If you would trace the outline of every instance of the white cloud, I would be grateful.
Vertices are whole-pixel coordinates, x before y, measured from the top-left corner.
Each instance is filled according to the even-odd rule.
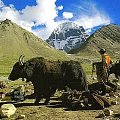
[[[101,10],[98,10],[95,4],[94,3],[90,3],[88,4],[84,4],[83,6],[79,6],[78,8],[78,12],[81,14],[77,15],[77,16],[75,20],[75,22],[76,22],[80,25],[81,25],[86,29],[91,29],[98,26],[110,24],[111,23],[111,19],[106,13]]]
[[[73,18],[73,13],[69,12],[63,12],[63,16],[66,20],[67,19]]]
[[[82,25],[85,29],[92,28],[97,27],[95,26],[105,25],[109,24],[111,21],[109,18],[103,15],[101,15],[100,13],[92,16],[83,16],[76,20],[76,22],[80,25]]]
[[[58,5],[57,10],[62,10],[63,8],[63,6],[59,6]]]
[[[42,36],[42,38],[48,37],[52,31],[56,26],[57,24],[54,19],[58,16],[58,11],[63,9],[62,5],[57,7],[55,3],[57,1],[55,0],[37,0],[37,5],[35,6],[26,6],[23,10],[19,11],[15,9],[14,5],[5,6],[3,3],[3,2],[0,1],[0,8],[1,6],[0,16],[0,20],[5,20],[7,18],[11,20],[24,28],[35,33],[36,29],[35,31],[33,30],[32,29],[33,26],[38,26],[42,24],[45,24],[46,28],[42,28],[45,29],[45,34],[46,32],[45,36]],[[4,5],[4,7],[1,7],[2,6]],[[40,31],[41,33],[41,28]],[[42,32],[44,31],[43,29]]]
[[[32,6],[31,8],[31,6],[27,6],[26,8],[22,10],[23,15],[22,16],[24,20],[35,21],[35,25],[44,24],[50,23],[55,18],[57,17],[56,5],[55,4],[56,0],[48,0],[50,1],[46,0],[37,0],[37,4],[38,3],[36,6]],[[32,14],[32,18],[31,16]]]
[[[58,14],[60,10],[64,10],[64,6],[56,6],[56,1],[58,0],[36,0],[36,5],[32,6],[27,6],[23,9],[18,11],[14,6],[15,5],[11,5],[7,6],[0,0],[0,20],[4,20],[7,18],[11,20],[19,25],[24,28],[32,32],[41,38],[45,39],[48,38],[51,33],[58,24],[63,22],[64,21],[71,19],[71,18],[74,19],[73,22],[77,22],[78,24],[84,26],[87,30],[88,28],[90,29],[97,26],[102,25],[109,24],[110,22],[110,18],[103,12],[100,11],[102,10],[98,10],[96,6],[94,4],[90,4],[79,6],[78,5],[77,10],[75,6],[76,12],[71,10],[71,12],[68,7],[69,12],[64,11],[62,14],[63,15],[61,19],[61,16],[57,16],[60,14]],[[36,29],[32,29],[32,27],[38,26],[41,25],[45,25],[45,27]],[[57,17],[57,22],[56,20]],[[73,15],[74,13],[74,17]]]
[[[33,22],[29,21],[26,20],[26,21],[23,19],[19,11],[15,9],[13,5],[9,5],[11,6],[5,6],[1,8],[0,15],[0,20],[5,20],[6,18],[11,20],[19,25],[24,28],[30,31],[31,31],[31,27],[34,25]]]

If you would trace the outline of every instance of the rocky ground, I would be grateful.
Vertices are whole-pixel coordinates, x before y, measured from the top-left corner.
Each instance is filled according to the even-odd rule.
[[[11,101],[9,97],[6,97],[0,101],[0,103],[1,105],[7,103],[11,103],[15,105],[16,109],[16,111],[14,115],[10,116],[10,118],[0,118],[3,120],[17,120],[21,118],[18,116],[23,116],[23,118],[21,119],[28,120],[104,120],[102,119],[111,120],[119,120],[120,118],[120,97],[117,95],[120,94],[120,90],[119,89],[116,93],[116,97],[115,95],[107,95],[107,97],[112,103],[112,101],[116,101],[119,102],[115,105],[110,106],[110,107],[106,109],[108,109],[113,111],[113,115],[109,116],[105,116],[100,118],[98,116],[103,113],[104,113],[104,110],[86,110],[82,109],[74,110],[74,111],[67,108],[63,106],[61,101],[57,99],[61,94],[60,92],[56,92],[56,94],[52,97],[50,101],[50,105],[44,105],[44,99],[40,102],[39,106],[35,106],[34,103],[34,99],[26,99],[26,100],[22,102],[18,102],[16,103],[15,101]],[[11,82],[6,79],[8,78],[4,77],[1,77],[0,80],[3,80],[6,87],[2,89],[0,89],[0,92],[4,92],[5,93],[9,92],[17,87],[22,84],[26,86],[25,89],[27,90],[26,93],[26,94],[30,94],[33,93],[33,89],[31,84],[26,83],[20,80]],[[91,77],[92,76],[88,76],[89,80]]]

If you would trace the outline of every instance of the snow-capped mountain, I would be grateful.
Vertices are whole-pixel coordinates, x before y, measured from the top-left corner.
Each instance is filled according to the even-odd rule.
[[[86,38],[90,35],[88,35],[83,27],[76,24],[72,22],[65,22],[67,23],[60,24],[52,33],[46,41],[51,45],[57,49],[67,51],[65,52],[69,52],[71,49],[80,47],[80,45],[86,41]]]

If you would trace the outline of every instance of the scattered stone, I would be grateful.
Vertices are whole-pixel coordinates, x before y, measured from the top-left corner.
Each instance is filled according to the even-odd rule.
[[[117,83],[117,89],[120,90],[120,83]]]
[[[5,98],[5,94],[2,92],[0,92],[0,99],[1,99]]]
[[[104,120],[111,120],[108,118],[104,118]]]
[[[25,94],[25,86],[24,85],[20,85],[18,88],[22,94]]]
[[[97,80],[97,78],[95,77],[93,77],[93,80]]]
[[[118,81],[118,79],[113,79],[112,82],[117,83]]]
[[[97,116],[100,118],[104,118],[105,116],[105,114],[103,113],[101,113]]]
[[[3,82],[4,81],[0,81],[0,89],[1,89],[5,88],[5,86]]]
[[[120,93],[118,91],[117,93],[116,91],[115,96],[120,97]]]
[[[117,105],[119,103],[116,101],[112,101],[111,104],[113,105]]]
[[[24,92],[30,92],[32,90],[28,89]]]
[[[116,95],[113,97],[118,98],[118,96]]]
[[[110,99],[110,97],[107,97],[107,99]]]
[[[108,109],[104,109],[104,113],[106,116],[110,116],[113,115],[113,111]]]
[[[106,97],[110,97],[111,96],[107,93],[106,92]]]
[[[115,94],[112,90],[109,94],[109,96],[115,96]]]
[[[18,119],[24,119],[25,117],[25,115],[20,115],[19,114]]]
[[[80,105],[82,108],[86,106],[82,103],[80,103]]]
[[[0,113],[1,117],[6,118],[8,118],[15,113],[16,109],[14,105],[12,104],[3,104],[0,109]]]

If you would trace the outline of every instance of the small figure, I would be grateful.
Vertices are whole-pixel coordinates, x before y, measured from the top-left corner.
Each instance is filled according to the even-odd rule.
[[[106,50],[103,48],[101,48],[99,52],[101,54],[102,60],[102,68],[103,68],[101,72],[102,72],[103,77],[102,78],[103,82],[108,82],[109,73],[109,69],[112,64],[112,62],[110,57],[107,53],[106,55]]]

